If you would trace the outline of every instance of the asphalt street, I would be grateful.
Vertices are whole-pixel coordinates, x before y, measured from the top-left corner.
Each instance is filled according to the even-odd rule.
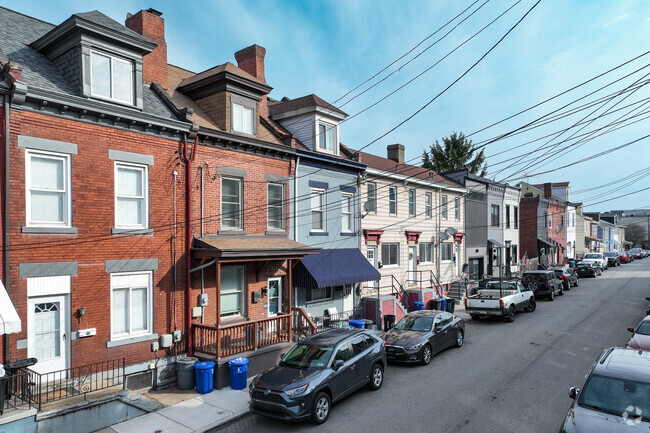
[[[650,257],[608,270],[595,279],[580,279],[580,285],[554,301],[538,300],[536,312],[518,313],[513,324],[494,320],[471,321],[467,324],[465,344],[460,349],[452,348],[436,356],[428,366],[389,365],[385,372],[384,386],[377,392],[362,390],[334,405],[329,419],[324,425],[316,426],[307,423],[289,424],[250,414],[215,431],[238,432],[316,431],[321,432],[495,432],[540,433],[557,432],[571,403],[567,393],[569,386],[582,386],[584,379],[598,355],[608,347],[624,345],[630,334],[626,329],[642,320],[647,302],[644,298],[650,295]]]

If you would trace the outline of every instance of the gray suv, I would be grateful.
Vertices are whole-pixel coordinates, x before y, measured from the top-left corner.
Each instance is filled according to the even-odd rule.
[[[582,389],[571,387],[568,394],[574,401],[559,433],[646,431],[650,428],[650,352],[635,349],[611,348],[602,353],[594,365]]]
[[[522,275],[522,284],[534,293],[536,297],[545,297],[552,302],[557,294],[561,296],[564,294],[564,290],[563,286],[557,278],[555,272],[552,270],[538,270],[536,271],[525,271]]]
[[[371,332],[361,329],[336,328],[319,333],[299,342],[283,357],[279,364],[262,373],[251,382],[249,389],[251,399],[249,404],[250,412],[283,420],[301,420],[309,418],[317,425],[326,421],[330,413],[331,405],[364,386],[368,386],[372,390],[378,390],[383,384],[383,372],[386,365],[385,342]]]

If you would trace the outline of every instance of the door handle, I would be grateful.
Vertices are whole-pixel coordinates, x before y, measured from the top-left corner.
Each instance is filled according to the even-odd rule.
[[[65,342],[66,338],[66,336],[65,332],[62,336],[62,338]]]

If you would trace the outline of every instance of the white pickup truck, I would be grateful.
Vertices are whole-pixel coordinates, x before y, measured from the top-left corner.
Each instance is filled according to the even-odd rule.
[[[519,280],[493,280],[486,283],[484,288],[479,288],[477,294],[469,296],[465,299],[465,304],[466,312],[469,313],[473,320],[477,320],[484,316],[502,316],[506,321],[510,322],[514,321],[516,311],[523,310],[527,312],[532,312],[536,310],[535,296],[533,292],[527,288],[523,286]]]

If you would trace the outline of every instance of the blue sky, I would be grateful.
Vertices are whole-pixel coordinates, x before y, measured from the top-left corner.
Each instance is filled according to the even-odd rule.
[[[650,50],[650,2],[639,0],[544,0],[477,66],[413,118],[383,138],[377,139],[413,114],[463,74],[507,32],[536,2],[532,0],[481,0],[433,1],[352,0],[312,1],[119,1],[34,1],[8,2],[0,0],[1,5],[58,25],[74,13],[97,9],[121,23],[128,14],[152,7],[164,13],[169,63],[198,72],[234,59],[235,51],[255,43],[266,47],[266,80],[274,88],[270,97],[298,97],[314,93],[353,115],[372,107],[341,125],[341,141],[354,149],[369,145],[365,150],[385,157],[387,144],[402,143],[406,148],[406,159],[418,165],[423,149],[455,131],[470,134],[556,95]],[[509,132],[566,106],[560,113],[627,89],[625,93],[540,127],[487,145],[488,176],[514,184],[527,177],[531,183],[571,181],[573,201],[583,201],[587,211],[650,207],[650,189],[611,201],[615,197],[648,187],[650,176],[650,136],[613,152],[614,148],[650,135],[645,99],[650,97],[649,85],[630,92],[649,77],[650,53],[620,69],[512,119],[470,136],[475,145]],[[352,101],[339,98],[397,59],[469,6],[469,10],[379,77],[393,74]],[[515,159],[545,145],[557,145],[556,150],[574,144],[560,155],[546,154],[539,164],[522,168]],[[478,8],[476,12],[444,38],[411,62],[405,63]],[[392,96],[386,96],[437,62],[441,62]],[[473,39],[464,42],[514,4],[513,8]],[[619,129],[603,134],[610,122],[624,120]],[[603,152],[607,154],[566,168],[558,168]],[[574,102],[608,84],[612,85],[578,102]],[[581,144],[575,140],[582,135],[591,139]],[[626,78],[621,78],[640,68],[644,68]],[[600,120],[590,120],[609,111]],[[612,183],[599,189],[584,190]],[[595,130],[602,136],[592,138]],[[357,95],[366,85],[351,94]]]

